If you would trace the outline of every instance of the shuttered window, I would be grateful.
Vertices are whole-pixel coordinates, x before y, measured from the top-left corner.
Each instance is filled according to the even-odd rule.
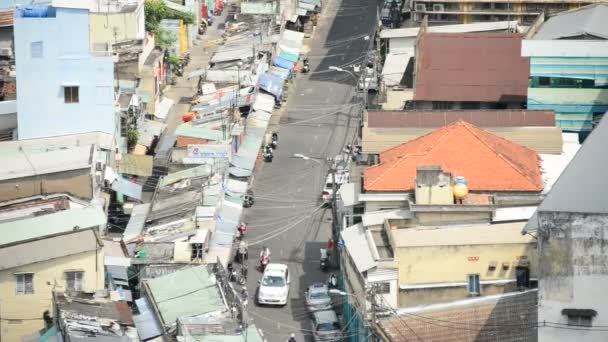
[[[33,282],[33,278],[34,274],[32,273],[23,273],[19,274],[15,274],[16,280],[16,294],[19,295],[27,295],[32,294],[34,293]]]
[[[76,291],[82,291],[83,289],[83,276],[84,272],[80,271],[75,271],[73,272],[66,272],[66,289]]]

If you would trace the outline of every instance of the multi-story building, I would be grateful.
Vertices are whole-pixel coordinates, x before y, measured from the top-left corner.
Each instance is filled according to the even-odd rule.
[[[0,241],[0,313],[2,317],[0,321],[0,337],[4,341],[35,341],[49,324],[52,315],[52,293],[57,290],[70,291],[86,291],[91,292],[104,289],[104,261],[103,244],[97,234],[100,224],[105,225],[105,215],[99,208],[91,208],[70,209],[54,213],[1,223],[0,228],[3,237]]]
[[[412,18],[416,21],[420,21],[426,16],[428,16],[429,23],[465,23],[492,21],[497,21],[516,20],[523,24],[531,24],[539,14],[543,12],[551,14],[584,6],[590,4],[604,2],[601,0],[587,0],[583,1],[575,0],[567,0],[563,1],[555,0],[527,0],[515,2],[504,0],[416,0],[411,3]]]
[[[605,195],[608,188],[605,176],[608,165],[608,154],[604,153],[608,134],[608,119],[604,118],[588,137],[577,154],[561,175],[528,224],[524,233],[532,234],[537,237],[538,249],[539,300],[538,305],[538,342],[585,341],[608,341],[608,331],[603,327],[608,326],[608,298],[604,289],[608,286],[608,276],[606,246],[608,242],[608,200]]]
[[[545,20],[545,16],[540,16],[537,23],[533,25],[522,43],[522,55],[530,58],[530,80],[528,88],[527,109],[555,110],[557,124],[564,131],[579,133],[582,138],[586,137],[608,109],[608,46],[608,25],[604,22],[608,15],[608,5],[600,4],[558,14]]]
[[[17,88],[19,95],[17,99],[18,111],[18,139],[33,138],[98,131],[114,135],[119,131],[113,86],[114,76],[114,59],[108,55],[97,56],[91,51],[89,21],[89,8],[84,4],[80,7],[29,6],[16,8],[14,22],[16,65],[18,75]]]

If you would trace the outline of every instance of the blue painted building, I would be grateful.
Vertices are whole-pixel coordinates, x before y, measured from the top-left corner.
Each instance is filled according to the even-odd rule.
[[[25,139],[97,131],[113,134],[119,132],[113,85],[114,75],[113,60],[111,56],[94,56],[90,49],[89,13],[88,8],[64,8],[45,6],[26,7],[22,6],[15,9],[14,27],[18,101],[18,139]]]
[[[608,5],[598,4],[571,11],[564,12],[545,21],[543,16],[539,17],[539,26],[534,27],[522,44],[522,55],[530,58],[530,82],[528,90],[527,108],[531,110],[554,110],[556,114],[556,122],[564,131],[581,133],[585,137],[599,121],[608,108],[608,26],[605,22],[608,17]]]

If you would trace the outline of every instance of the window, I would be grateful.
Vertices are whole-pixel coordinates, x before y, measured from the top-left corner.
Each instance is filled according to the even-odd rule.
[[[390,292],[390,283],[388,282],[380,282],[373,285],[376,287],[376,293],[379,294],[389,294]]]
[[[444,101],[432,101],[432,109],[436,110],[449,109],[450,109],[450,102]]]
[[[27,295],[32,294],[34,293],[33,282],[33,278],[34,274],[32,273],[23,273],[21,274],[17,274],[15,275],[16,279],[16,294],[19,295]]]
[[[84,272],[80,271],[71,271],[65,273],[66,275],[66,289],[76,291],[82,291],[83,289],[83,276]]]
[[[563,315],[567,316],[568,324],[570,326],[587,327],[591,327],[593,318],[597,315],[597,311],[590,309],[563,309],[562,312]]]
[[[538,78],[539,86],[550,86],[551,84],[551,79],[548,77],[540,77]]]
[[[67,103],[78,103],[79,101],[79,87],[77,86],[68,86],[64,87],[64,102]]]
[[[468,275],[468,291],[470,295],[479,295],[480,293],[480,283],[479,274],[472,274]]]
[[[33,58],[42,58],[43,56],[43,43],[42,41],[38,41],[36,42],[31,42],[30,45],[30,57]]]

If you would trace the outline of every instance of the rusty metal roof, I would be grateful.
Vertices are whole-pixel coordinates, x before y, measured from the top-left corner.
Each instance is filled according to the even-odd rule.
[[[368,118],[367,127],[374,128],[439,128],[461,120],[472,124],[479,127],[555,127],[555,115],[553,111],[516,110],[455,110],[443,111],[439,110],[429,111],[404,111],[372,111],[368,112]]]
[[[529,59],[521,56],[521,43],[523,35],[514,33],[425,33],[418,46],[420,52],[414,99],[416,101],[461,101],[484,102],[525,102],[527,93],[529,70]]]
[[[0,11],[0,27],[8,27],[13,26],[14,22],[13,15],[13,10],[2,10],[4,11]]]

